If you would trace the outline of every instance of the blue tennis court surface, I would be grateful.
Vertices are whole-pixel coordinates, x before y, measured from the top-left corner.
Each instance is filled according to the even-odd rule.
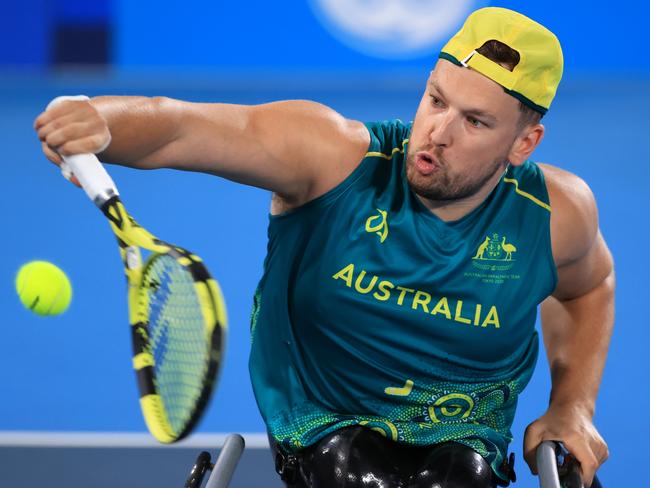
[[[74,448],[0,447],[3,468],[2,485],[16,487],[72,487],[115,488],[172,487],[182,488],[199,453],[203,450],[210,452],[213,463],[220,450],[209,445],[190,448],[124,448],[80,447]],[[244,488],[278,488],[284,486],[279,479],[270,475],[273,471],[273,462],[270,454],[266,449],[252,448],[244,452],[230,486]],[[204,481],[211,475],[207,472]]]

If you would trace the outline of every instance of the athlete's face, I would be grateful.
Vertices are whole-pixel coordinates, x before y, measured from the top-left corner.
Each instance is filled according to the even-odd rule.
[[[505,93],[501,86],[477,72],[453,64],[445,60],[439,60],[428,81],[413,124],[407,152],[407,177],[412,188],[419,196],[435,201],[451,201],[463,199],[473,196],[503,171],[507,163],[520,164],[527,158],[541,138],[543,127],[536,140],[530,140],[530,127],[522,131],[519,125],[519,102],[513,97]]]

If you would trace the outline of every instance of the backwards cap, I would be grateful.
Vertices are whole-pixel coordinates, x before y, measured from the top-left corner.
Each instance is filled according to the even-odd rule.
[[[495,7],[487,7],[473,12],[467,19],[460,31],[452,37],[442,50],[439,57],[460,66],[472,68],[502,86],[508,94],[512,95],[531,108],[543,114],[547,112],[556,93],[563,71],[563,58],[561,46],[555,35],[543,26],[523,15],[511,10]],[[520,60],[512,72],[475,51],[486,42],[491,40],[500,41],[519,53]]]

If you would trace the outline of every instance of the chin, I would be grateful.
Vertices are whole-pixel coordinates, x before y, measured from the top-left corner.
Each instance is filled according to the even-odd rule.
[[[441,186],[449,186],[447,185],[437,185],[438,182],[434,180],[434,177],[426,177],[418,174],[416,170],[407,166],[406,176],[410,187],[413,192],[422,197],[431,200],[444,200],[453,199],[453,196],[448,195]]]

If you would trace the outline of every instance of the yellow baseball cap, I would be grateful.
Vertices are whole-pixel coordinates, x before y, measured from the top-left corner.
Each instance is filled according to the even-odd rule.
[[[475,11],[468,17],[460,31],[452,37],[442,50],[439,57],[457,65],[474,69],[504,87],[505,91],[533,109],[543,114],[547,112],[556,93],[563,71],[563,56],[560,44],[556,36],[545,27],[517,12],[499,7],[487,7]],[[475,51],[486,42],[491,40],[500,41],[519,53],[520,60],[512,72]]]

